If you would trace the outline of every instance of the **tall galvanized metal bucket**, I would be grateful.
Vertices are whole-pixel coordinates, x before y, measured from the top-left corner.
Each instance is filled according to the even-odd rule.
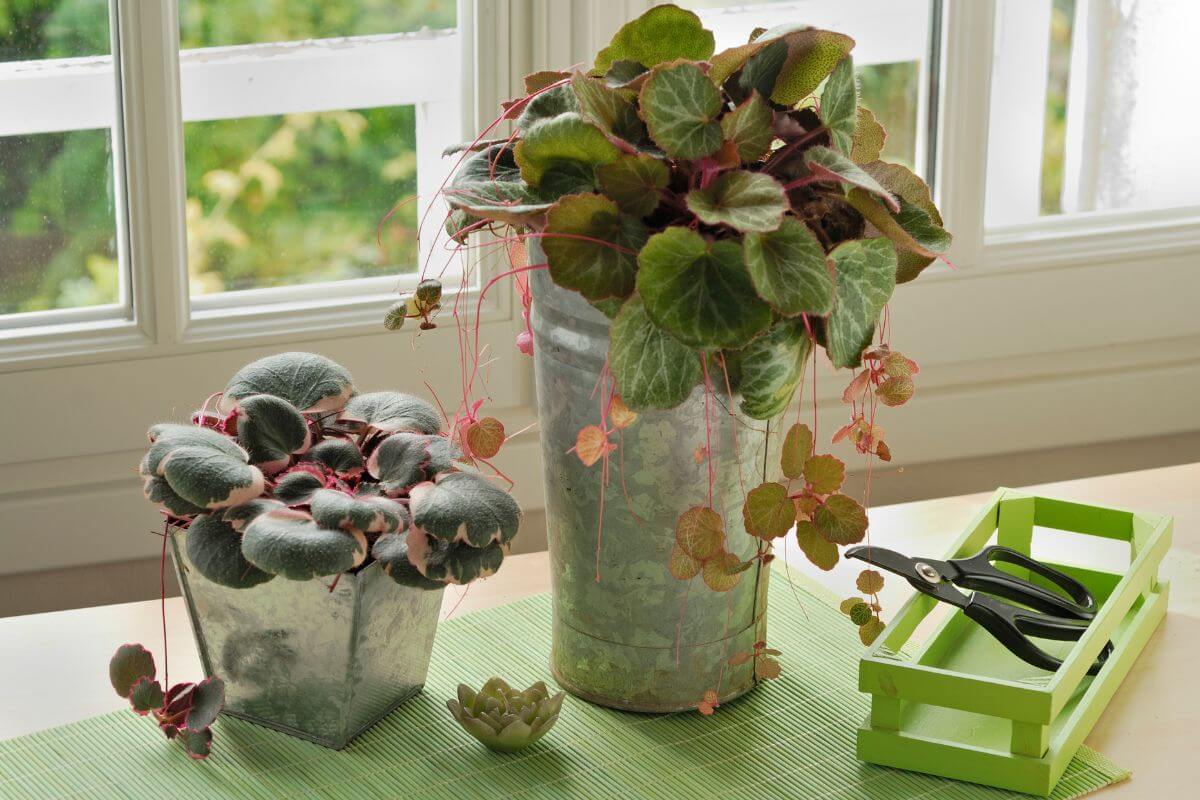
[[[327,588],[332,579],[293,581],[279,577],[248,589],[233,589],[209,581],[193,568],[185,548],[186,531],[176,531],[171,538],[173,556],[205,673],[218,675],[226,682],[226,705],[222,712],[339,750],[424,687],[443,593],[400,586],[374,563],[354,575],[343,574],[332,592]]]
[[[710,689],[725,701],[752,689],[756,681],[751,661],[731,667],[727,659],[765,638],[768,569],[756,562],[731,592],[715,593],[698,577],[682,582],[667,572],[677,519],[686,508],[708,504],[708,464],[696,458],[696,447],[706,445],[705,400],[701,388],[675,410],[643,412],[623,434],[622,447],[611,455],[610,484],[601,489],[601,464],[588,468],[572,452],[580,428],[600,422],[599,400],[595,391],[609,345],[609,321],[576,293],[556,287],[544,269],[532,274],[534,351],[539,417],[544,461],[548,529],[553,589],[553,674],[570,693],[598,704],[631,711],[663,712],[695,708]],[[720,391],[709,410],[715,483],[714,506],[726,521],[728,550],[746,560],[759,543],[742,528],[743,493],[762,482],[767,458],[778,464],[778,437],[765,422],[730,417],[734,404]],[[545,260],[538,247],[530,247],[530,264]]]

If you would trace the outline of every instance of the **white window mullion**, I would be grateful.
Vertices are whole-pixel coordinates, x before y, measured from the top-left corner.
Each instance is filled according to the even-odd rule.
[[[177,7],[175,3],[145,3],[114,0],[120,46],[118,50],[124,150],[136,156],[125,159],[128,199],[129,258],[134,316],[145,333],[158,344],[175,344],[183,338],[188,322],[188,299],[184,161],[180,98]]]
[[[938,146],[935,193],[948,230],[953,231],[955,239],[948,257],[959,269],[979,263],[983,245],[985,188],[987,181],[989,90],[991,82],[995,0],[948,0],[944,5],[941,49]]]

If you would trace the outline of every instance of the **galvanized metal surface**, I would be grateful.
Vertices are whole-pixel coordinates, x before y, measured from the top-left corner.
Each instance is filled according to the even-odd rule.
[[[327,588],[332,579],[293,581],[280,577],[248,589],[235,589],[212,583],[191,567],[184,544],[187,531],[177,531],[171,536],[172,552],[206,674],[218,674],[226,683],[225,713],[338,749],[421,690],[425,682],[443,594],[401,586],[385,575],[376,563],[354,575],[343,574],[332,592]]]
[[[625,710],[656,712],[695,708],[707,690],[715,690],[723,700],[738,696],[756,685],[751,663],[730,667],[726,660],[766,637],[767,570],[756,563],[731,592],[713,593],[700,577],[679,581],[667,571],[677,518],[688,507],[708,504],[708,464],[695,458],[696,447],[706,445],[705,396],[700,388],[676,410],[644,412],[624,433],[612,457],[610,485],[605,489],[601,527],[601,466],[585,467],[571,451],[581,427],[599,422],[599,401],[594,392],[608,349],[609,321],[578,295],[555,286],[544,270],[532,276],[535,369],[545,473],[548,530],[554,601],[552,669],[562,687],[586,700]],[[715,480],[714,505],[726,521],[728,550],[746,560],[760,544],[742,528],[743,493],[763,481],[765,463],[778,463],[779,436],[767,434],[768,424],[731,415],[736,406],[721,392],[709,399],[708,415]],[[541,254],[534,245],[530,257],[534,264]]]

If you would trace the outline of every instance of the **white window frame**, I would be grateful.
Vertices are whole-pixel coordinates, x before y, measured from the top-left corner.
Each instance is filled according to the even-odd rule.
[[[416,107],[419,215],[426,218],[420,258],[425,263],[443,212],[424,213],[453,163],[440,155],[445,145],[470,137],[509,94],[511,57],[505,40],[510,24],[528,24],[528,15],[506,3],[460,0],[458,30],[212,48],[179,53],[177,4],[115,0],[109,5],[116,70],[111,56],[0,65],[0,101],[35,109],[33,116],[0,124],[0,135],[112,127],[113,137],[118,250],[122,271],[119,302],[109,305],[8,315],[0,322],[0,373],[109,360],[161,357],[239,345],[266,344],[379,331],[383,312],[400,290],[415,284],[417,274],[351,280],[189,297],[187,285],[183,122],[295,112],[410,104]],[[514,316],[510,293],[490,291],[481,309],[485,341],[508,339]],[[484,264],[468,291],[472,308],[480,277],[492,264]],[[438,253],[428,260],[431,272],[439,272],[446,257]],[[215,104],[211,87],[225,87],[225,97]],[[83,102],[53,103],[55,92]],[[462,273],[452,265],[448,286]],[[460,85],[464,91],[447,94],[446,85]],[[237,93],[227,92],[232,82],[243,84]],[[112,124],[114,107],[122,114],[118,124]]]

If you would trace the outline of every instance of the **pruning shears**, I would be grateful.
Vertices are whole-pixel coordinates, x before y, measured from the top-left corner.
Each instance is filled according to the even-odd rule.
[[[1029,664],[1050,671],[1056,671],[1063,662],[1033,643],[1029,637],[1075,642],[1083,635],[1097,611],[1097,604],[1087,587],[1068,575],[1009,547],[994,545],[985,548],[972,557],[942,561],[928,558],[915,559],[881,547],[858,546],[845,551],[846,557],[859,559],[905,578],[918,591],[961,609],[966,616],[979,624],[1017,657]],[[1002,562],[1026,569],[1044,579],[1059,590],[1055,591],[996,568],[993,562]],[[1114,648],[1109,641],[1087,673],[1098,674]],[[973,590],[969,595],[959,588]]]

